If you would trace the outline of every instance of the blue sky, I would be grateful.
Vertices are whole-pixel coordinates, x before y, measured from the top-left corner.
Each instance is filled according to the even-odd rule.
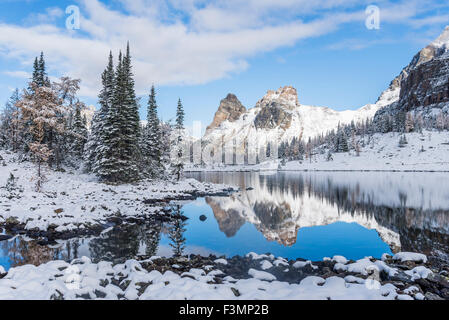
[[[268,90],[291,84],[298,89],[300,104],[326,106],[339,110],[358,108],[368,103],[374,103],[379,95],[418,51],[438,36],[449,23],[449,4],[444,1],[419,1],[309,0],[121,0],[1,0],[0,5],[0,102],[6,101],[13,88],[25,86],[30,73],[33,59],[41,50],[45,52],[50,75],[54,77],[65,75],[82,79],[83,86],[81,91],[84,101],[95,105],[100,82],[100,74],[104,68],[109,50],[115,53],[124,48],[128,39],[131,43],[138,94],[147,94],[152,83],[157,86],[161,117],[166,121],[174,116],[178,97],[182,98],[187,114],[186,125],[190,126],[195,119],[209,124],[221,99],[231,92],[236,94],[247,108],[251,108]],[[370,5],[376,5],[380,10],[380,29],[368,30],[365,25],[366,16],[365,9]],[[68,15],[65,11],[68,5],[77,5],[81,14],[79,30],[68,30],[65,26]]]

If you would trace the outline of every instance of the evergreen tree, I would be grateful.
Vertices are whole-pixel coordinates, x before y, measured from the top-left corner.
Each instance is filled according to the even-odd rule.
[[[10,149],[15,152],[19,148],[21,132],[20,111],[16,104],[21,100],[20,94],[17,88],[13,93],[9,99],[6,104],[1,118],[0,129],[1,134],[4,141],[4,147]]]
[[[151,176],[154,177],[160,176],[162,169],[162,158],[161,160],[162,152],[161,148],[162,144],[161,129],[160,122],[158,116],[157,109],[156,94],[154,86],[152,86],[151,91],[148,102],[147,115],[147,125],[144,130],[143,145],[143,150],[146,168]]]
[[[401,135],[399,142],[399,147],[403,148],[404,147],[408,144],[408,142],[405,136],[406,135]]]
[[[32,78],[29,84],[28,89],[28,94],[34,94],[38,88],[47,87],[51,87],[47,76],[44,55],[41,51],[40,58],[36,57],[34,61],[33,67]],[[29,120],[23,123],[24,129],[24,137],[23,151],[27,154],[29,151],[29,144],[34,142],[33,139],[35,138],[30,134],[32,122]],[[44,142],[47,143],[50,135],[51,139],[51,133],[45,132],[44,138]]]
[[[81,117],[81,111],[82,105],[79,103],[74,116],[73,125],[71,131],[71,145],[70,150],[72,155],[73,155],[78,159],[82,159],[84,151],[84,147],[86,143],[87,139],[87,131],[85,118]]]
[[[185,244],[186,240],[184,236],[186,229],[186,224],[183,219],[183,213],[179,205],[174,209],[173,215],[175,215],[175,219],[170,228],[169,233],[169,238],[171,241],[169,245],[173,248],[174,257],[178,257],[182,256],[185,248]]]
[[[101,161],[106,156],[105,153],[107,149],[103,147],[107,132],[106,132],[105,127],[108,114],[113,102],[115,79],[115,74],[112,51],[109,55],[108,64],[102,75],[102,89],[99,95],[100,110],[96,112],[93,118],[90,133],[85,148],[85,161],[86,171],[97,173],[100,167]]]
[[[34,83],[37,87],[50,87],[50,83],[46,70],[46,65],[43,52],[41,52],[40,57],[36,57],[34,62],[33,69],[32,78],[32,82],[30,83]]]
[[[175,144],[175,152],[173,165],[174,169],[173,171],[178,181],[181,179],[183,168],[184,170],[183,156],[184,158],[183,141],[184,119],[185,115],[181,99],[179,99],[177,108],[176,117],[175,130],[176,138],[174,142]]]
[[[39,62],[40,80],[42,84],[42,86],[46,87],[50,87],[50,82],[46,71],[46,67],[44,57],[44,55],[42,51],[41,54]]]
[[[97,173],[102,180],[110,182],[131,182],[139,179],[139,170],[140,152],[138,148],[140,129],[137,98],[135,93],[131,62],[131,58],[128,44],[127,53],[124,58],[120,52],[119,60],[115,75],[112,102],[107,113],[102,131],[102,138],[100,150],[100,156]]]
[[[98,166],[96,172],[103,181],[116,182],[122,178],[119,176],[121,163],[121,148],[123,144],[122,139],[121,122],[125,120],[120,117],[123,108],[122,105],[124,103],[123,74],[123,59],[121,51],[114,77],[114,88],[112,94],[112,100],[104,120],[104,124],[100,131],[101,139],[98,153]]]
[[[343,130],[339,125],[336,137],[334,151],[338,153],[348,152],[349,150],[347,139],[345,132],[344,128]]]
[[[28,89],[30,92],[32,89],[31,85],[33,82],[36,86],[38,84],[39,80],[39,61],[37,56],[34,61],[33,68],[32,78],[29,86]]]
[[[181,99],[179,99],[178,102],[176,117],[176,129],[180,131],[184,130],[184,121],[185,115]]]

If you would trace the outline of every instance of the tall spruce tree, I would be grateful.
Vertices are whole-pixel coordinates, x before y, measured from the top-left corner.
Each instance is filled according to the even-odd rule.
[[[78,106],[76,109],[73,121],[71,132],[71,141],[70,152],[77,160],[83,158],[84,149],[87,139],[87,134],[88,136],[85,119],[81,115],[81,104],[78,104]]]
[[[34,80],[32,81],[36,83],[38,87],[50,87],[50,83],[46,70],[46,65],[43,52],[41,52],[39,59],[35,65],[37,68],[37,70],[35,70],[35,73],[33,72],[33,76],[36,72],[36,79],[32,79]]]
[[[184,234],[186,231],[186,224],[183,218],[184,214],[181,210],[181,207],[178,205],[173,209],[174,221],[169,228],[169,237],[170,241],[169,245],[173,248],[173,253],[174,257],[180,257],[184,254],[186,240]]]
[[[173,171],[178,181],[181,179],[182,173],[184,168],[184,164],[183,160],[184,156],[183,142],[184,120],[185,115],[181,99],[179,99],[177,109],[176,115],[175,132],[176,136],[175,141],[175,153],[174,157],[173,166],[174,170]]]
[[[29,86],[28,89],[30,92],[32,89],[31,83],[32,85],[33,83],[36,85],[37,85],[39,80],[39,61],[37,56],[34,61],[33,67],[33,71],[31,81]]]
[[[124,88],[125,92],[124,101],[123,116],[126,120],[122,128],[124,137],[124,158],[127,162],[126,171],[123,171],[124,175],[124,181],[134,181],[139,179],[140,177],[139,163],[141,162],[141,154],[139,146],[140,128],[139,105],[135,90],[135,85],[134,76],[132,70],[132,66],[129,41],[128,43],[126,55],[123,60]]]
[[[117,182],[121,179],[120,175],[121,157],[122,138],[121,127],[121,123],[124,119],[120,118],[121,109],[122,109],[121,103],[123,103],[123,60],[122,53],[120,52],[117,66],[114,77],[114,85],[111,103],[105,116],[103,126],[100,130],[101,140],[101,144],[98,151],[98,167],[95,171],[102,181]]]
[[[143,145],[142,147],[144,155],[143,156],[145,160],[146,170],[153,178],[159,177],[163,169],[162,168],[162,162],[161,158],[162,154],[161,146],[162,148],[161,125],[158,116],[157,108],[158,108],[156,100],[156,92],[153,84],[151,91],[148,102],[147,115],[147,124],[144,130]]]
[[[20,111],[17,105],[21,98],[18,88],[13,93],[9,99],[6,104],[1,118],[0,129],[4,143],[4,147],[10,149],[14,152],[18,150],[21,136],[21,132]]]
[[[348,152],[349,150],[348,142],[347,141],[347,137],[344,128],[341,128],[340,123],[337,130],[337,133],[335,139],[334,151],[337,153],[341,153]]]
[[[102,142],[98,164],[97,174],[102,180],[115,183],[130,182],[135,181],[139,179],[139,168],[140,152],[138,147],[140,128],[139,123],[138,104],[134,87],[134,81],[132,71],[130,51],[128,43],[127,54],[123,57],[120,51],[119,60],[114,79],[114,88],[112,98],[112,102],[107,113],[102,130]]]
[[[115,72],[112,52],[110,52],[109,57],[108,64],[102,75],[102,89],[99,95],[99,100],[100,108],[94,115],[88,140],[85,146],[85,161],[86,171],[96,173],[99,171],[101,161],[104,157],[105,148],[103,148],[106,131],[104,129],[109,110],[112,105],[114,92],[115,78]]]

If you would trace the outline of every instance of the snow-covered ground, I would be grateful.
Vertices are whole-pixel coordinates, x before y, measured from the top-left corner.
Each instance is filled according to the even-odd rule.
[[[276,172],[279,168],[280,160],[272,160],[268,161],[259,164],[251,165],[234,165],[214,164],[199,166],[195,165],[187,164],[185,168],[185,172]]]
[[[264,270],[249,269],[248,276],[243,279],[235,279],[226,275],[220,269],[224,267],[221,261],[202,268],[194,268],[180,274],[170,271],[162,273],[154,269],[153,263],[158,257],[139,262],[135,260],[129,260],[123,264],[114,265],[109,262],[92,263],[88,258],[75,259],[71,263],[55,261],[39,266],[27,265],[10,269],[8,273],[0,282],[0,300],[27,299],[63,299],[70,300],[74,299],[181,300],[232,300],[236,299],[249,300],[274,300],[278,299],[293,300],[337,300],[341,299],[354,300],[423,300],[427,295],[410,281],[406,287],[400,288],[388,282],[382,283],[378,274],[383,272],[386,277],[396,277],[399,273],[414,280],[432,276],[433,272],[425,266],[418,266],[405,273],[393,267],[387,266],[386,259],[375,261],[367,258],[352,262],[342,257],[326,258],[334,265],[335,275],[325,278],[317,276],[308,276],[298,283],[279,282],[274,275],[266,270],[275,266],[288,269],[290,263],[284,259],[265,255],[258,255],[253,253],[248,256]],[[303,264],[295,263],[293,267],[299,275],[303,267],[318,268],[309,262]],[[415,255],[405,253],[401,255],[402,261],[415,261]],[[217,276],[223,279],[217,282]]]
[[[348,153],[332,153],[333,161],[327,161],[327,153],[314,155],[311,162],[308,160],[288,162],[281,167],[280,161],[272,160],[254,165],[235,165],[213,164],[202,166],[186,165],[186,172],[253,172],[300,171],[312,170],[321,171],[440,171],[449,172],[449,132],[424,131],[423,133],[409,133],[405,134],[408,144],[399,148],[399,141],[402,133],[375,134],[369,139],[367,135],[365,138],[357,137],[358,142],[364,140],[365,146],[361,147],[360,155],[356,157],[355,150]],[[351,143],[350,137],[347,144]]]
[[[108,218],[118,216],[126,218],[131,217],[142,217],[159,212],[162,208],[145,204],[144,200],[155,201],[169,199],[180,199],[197,194],[209,194],[220,193],[230,188],[227,186],[201,183],[196,180],[189,179],[178,182],[162,181],[144,181],[140,183],[116,186],[98,183],[95,177],[77,172],[55,172],[50,170],[46,171],[47,180],[41,193],[35,192],[35,185],[33,178],[37,172],[34,164],[28,162],[18,163],[16,154],[0,151],[0,182],[0,224],[7,222],[24,225],[26,230],[40,230],[47,231],[49,227],[54,228],[57,233],[77,229],[82,229],[106,223]],[[6,185],[11,173],[15,178],[16,189],[12,191],[6,190]]]
[[[316,170],[333,171],[341,170],[346,171],[449,171],[449,132],[445,131],[441,132],[434,132],[424,131],[422,134],[418,133],[409,133],[405,134],[408,144],[403,147],[399,147],[399,142],[401,135],[397,133],[379,134],[375,134],[369,142],[367,137],[365,137],[366,146],[361,149],[360,156],[357,157],[354,151],[347,153],[333,153],[333,161],[327,161],[327,153],[313,156],[311,163],[309,160],[288,162],[281,170],[286,171]]]

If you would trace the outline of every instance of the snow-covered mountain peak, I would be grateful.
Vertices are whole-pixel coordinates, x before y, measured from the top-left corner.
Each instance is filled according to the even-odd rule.
[[[446,49],[449,48],[449,26],[446,26],[445,30],[442,33],[431,45],[435,47],[440,48],[445,47]]]
[[[291,86],[286,86],[278,89],[277,91],[269,90],[265,96],[260,100],[256,103],[256,108],[262,108],[270,105],[274,103],[291,110],[299,106],[298,94],[297,89]]]

